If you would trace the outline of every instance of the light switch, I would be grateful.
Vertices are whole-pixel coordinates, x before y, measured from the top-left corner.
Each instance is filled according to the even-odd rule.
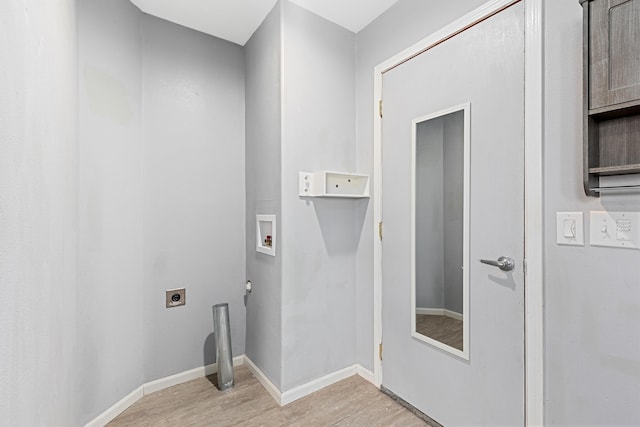
[[[569,245],[584,246],[584,237],[583,214],[582,212],[558,212],[556,215],[557,243],[561,245]]]
[[[564,230],[563,237],[568,238],[575,238],[576,236],[576,223],[575,219],[565,219],[563,220],[564,226]]]
[[[620,212],[590,211],[590,244],[594,246],[603,246],[636,249],[640,249],[640,212]]]

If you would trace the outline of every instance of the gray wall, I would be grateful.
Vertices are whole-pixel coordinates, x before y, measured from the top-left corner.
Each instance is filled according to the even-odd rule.
[[[20,426],[51,425],[66,426],[81,424],[77,395],[78,362],[77,245],[78,230],[77,123],[77,81],[76,4],[71,0],[27,2],[8,0],[0,3],[0,134],[0,287],[4,304],[0,310],[0,409],[2,424]]]
[[[448,24],[468,12],[483,4],[486,0],[469,0],[444,2],[432,0],[401,0],[357,34],[356,103],[356,166],[359,172],[373,174],[373,70],[375,66],[404,49]],[[372,205],[369,205],[364,215],[363,232],[359,235],[358,249],[356,257],[356,298],[357,302],[356,313],[356,362],[368,369],[373,369],[374,346],[373,337],[373,249],[374,228]]]
[[[244,354],[245,316],[242,298],[244,275],[244,60],[242,47],[143,14],[127,0],[105,2],[89,0],[78,3],[79,87],[79,266],[79,378],[77,400],[83,423],[93,418],[144,382],[215,362],[212,305],[221,302],[230,302],[233,354]],[[181,286],[187,287],[187,306],[173,309],[164,308],[164,290]]]
[[[324,170],[353,171],[355,167],[354,103],[355,35],[291,3],[283,2],[283,47],[282,178],[282,208],[281,247],[283,259],[282,280],[282,358],[283,374],[282,389],[286,390],[354,364],[356,332],[354,322],[355,296],[355,256],[363,219],[356,215],[369,200],[304,199],[298,197],[298,171],[317,171]]]
[[[254,292],[247,297],[247,354],[281,390],[285,391],[353,364],[354,360],[355,327],[353,317],[355,305],[355,256],[358,236],[362,229],[362,216],[368,202],[349,200],[303,200],[298,197],[298,172],[326,170],[355,171],[354,132],[354,64],[355,35],[287,1],[278,3],[246,46],[247,140],[246,168],[247,184],[247,275],[254,283]],[[273,258],[255,252],[255,214],[278,214],[277,256]]]
[[[582,189],[582,78],[582,11],[577,1],[545,1],[545,147],[544,151],[545,263],[545,422],[550,425],[637,425],[640,418],[640,355],[637,332],[640,328],[640,251],[611,248],[560,246],[555,244],[555,211],[582,211],[585,215],[585,229],[588,230],[588,214],[590,210],[640,210],[640,199],[637,194],[587,198]]]
[[[441,116],[418,124],[416,131],[416,241],[416,265],[416,308],[445,308],[445,269],[444,244],[445,236],[443,228],[444,210],[444,120]]]
[[[79,313],[80,360],[79,371],[81,393],[78,397],[84,421],[89,421],[136,388],[142,383],[142,200],[141,83],[139,10],[127,0],[104,1],[85,0],[78,3],[79,93]]]
[[[246,92],[246,241],[247,279],[251,279],[255,289],[246,299],[246,354],[277,387],[281,387],[281,308],[282,254],[280,242],[276,242],[277,249],[275,257],[256,252],[256,214],[275,214],[277,218],[277,230],[282,230],[281,211],[281,21],[281,7],[279,2],[245,46],[246,74],[245,78]]]
[[[244,111],[244,51],[239,46],[144,14],[142,23],[143,139],[143,217],[144,254],[143,258],[144,290],[144,380],[148,381],[214,362],[212,305],[229,302],[233,356],[244,354],[245,310],[242,297],[245,276]],[[165,289],[186,287],[186,306],[165,309]]]

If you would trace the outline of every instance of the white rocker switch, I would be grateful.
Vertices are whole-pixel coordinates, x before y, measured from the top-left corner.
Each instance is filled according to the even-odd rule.
[[[564,227],[564,231],[563,236],[566,238],[572,239],[576,237],[576,221],[573,219],[565,219],[564,221],[563,219]]]
[[[558,212],[556,216],[557,240],[557,244],[563,245],[584,246],[584,231],[583,212]]]

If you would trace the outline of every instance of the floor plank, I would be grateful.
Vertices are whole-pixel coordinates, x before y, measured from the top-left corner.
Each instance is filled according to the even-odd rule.
[[[418,314],[416,317],[416,332],[441,342],[457,349],[463,352],[463,321],[442,315],[426,315]]]
[[[246,427],[307,426],[414,426],[426,426],[424,422],[359,376],[353,376],[289,404],[283,407],[279,406],[262,386],[244,366],[234,368],[235,387],[227,392],[220,392],[215,386],[215,376],[201,378],[153,393],[145,396],[113,420],[108,426],[242,426]]]

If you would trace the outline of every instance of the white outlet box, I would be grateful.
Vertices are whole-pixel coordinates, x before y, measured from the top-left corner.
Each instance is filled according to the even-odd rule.
[[[256,215],[256,251],[271,256],[275,256],[276,252],[277,233],[276,226],[276,215]]]
[[[619,247],[619,248],[640,249],[640,212],[620,212],[590,211],[590,244],[594,246]]]
[[[557,244],[565,245],[584,246],[584,231],[583,212],[556,212]]]

